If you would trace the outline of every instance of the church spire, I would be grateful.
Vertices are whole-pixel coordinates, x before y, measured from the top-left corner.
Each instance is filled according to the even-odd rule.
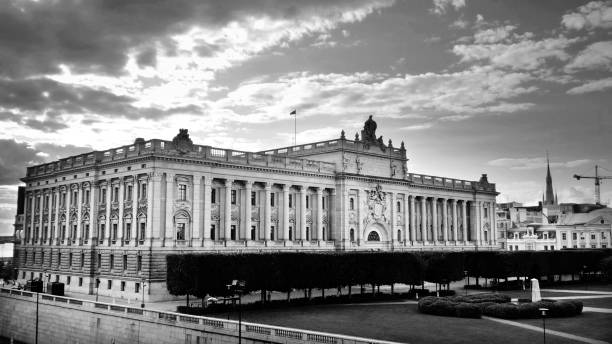
[[[547,166],[546,185],[546,189],[544,203],[545,205],[549,205],[556,204],[553,190],[551,173],[550,172],[550,164],[548,155],[548,151],[546,152],[547,160]]]

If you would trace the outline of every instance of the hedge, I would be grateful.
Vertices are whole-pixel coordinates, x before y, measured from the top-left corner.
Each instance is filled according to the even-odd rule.
[[[484,308],[482,313],[489,316],[508,319],[529,318],[539,318],[542,316],[540,308],[547,308],[548,310],[546,317],[566,317],[575,316],[581,314],[583,306],[582,302],[575,300],[566,300],[564,301],[544,301],[524,303],[515,304],[509,303],[490,305]]]
[[[228,294],[227,286],[234,278],[246,281],[246,292],[259,290],[289,292],[294,289],[335,288],[358,285],[391,285],[398,283],[418,285],[425,281],[444,284],[463,279],[465,270],[471,277],[500,278],[520,276],[536,277],[563,274],[597,271],[602,268],[602,259],[612,256],[612,249],[595,250],[525,251],[512,252],[492,251],[440,252],[363,252],[319,253],[259,253],[237,254],[176,254],[167,256],[167,288],[171,295],[193,295],[199,297],[210,295],[222,296]]]

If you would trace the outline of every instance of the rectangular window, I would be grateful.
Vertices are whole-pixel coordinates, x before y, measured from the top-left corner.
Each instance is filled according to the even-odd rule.
[[[110,256],[110,261],[109,266],[110,270],[113,270],[114,266],[114,256],[112,253]]]
[[[107,289],[110,289],[108,290],[112,289],[112,280],[108,280],[107,283]]]
[[[85,255],[84,253],[81,253],[80,266],[82,268],[84,267]]]
[[[112,240],[116,240],[117,239],[118,225],[117,223],[113,223],[112,226],[113,226],[112,229],[113,227],[112,234]]]
[[[139,293],[140,291],[140,283],[136,282],[135,285],[135,293]]]
[[[210,230],[210,234],[211,240],[216,240],[216,229],[214,224],[212,224]]]
[[[566,240],[567,238],[565,237],[567,237],[566,233],[562,233],[562,240]]]
[[[140,224],[140,233],[139,240],[144,240],[146,236],[146,223],[142,222]]]
[[[187,185],[183,184],[179,184],[179,200],[183,200],[183,201],[187,199]]]
[[[82,287],[83,282],[83,278],[81,277],[79,277],[78,282],[78,286],[81,287]]]
[[[105,203],[106,203],[106,188],[102,188],[104,189],[101,189],[100,200],[100,202]]]
[[[231,240],[236,240],[236,225],[231,225],[231,230],[230,234]]]
[[[274,207],[275,205],[275,193],[270,193],[270,206]]]
[[[98,269],[101,268],[102,259],[102,255],[100,254],[98,254],[97,257],[97,265]]]
[[[554,245],[551,245],[550,249],[553,250],[554,250]]]
[[[131,240],[131,224],[130,222],[126,222],[125,224],[125,228],[124,239],[127,243],[128,242]]]
[[[572,233],[572,238],[573,240],[577,240],[577,233]]]
[[[289,194],[289,200],[288,198],[289,204],[289,208],[293,208],[293,195],[291,194]]]
[[[596,235],[595,234],[591,234],[591,240],[596,240]]]
[[[127,270],[128,261],[128,257],[127,255],[123,255],[123,260],[122,264],[123,266],[123,270]]]
[[[143,256],[139,255],[137,257],[137,270],[139,273],[142,269],[142,257]]]
[[[212,204],[216,204],[217,203],[216,200],[216,189],[212,188],[214,189],[211,189],[211,202]]]
[[[321,198],[322,202],[322,209],[326,209],[326,200],[325,202],[326,198],[324,197]]]
[[[256,226],[251,226],[251,232],[250,234],[251,240],[256,240]]]
[[[236,190],[231,190],[231,204],[234,205],[236,204]]]
[[[73,253],[69,253],[69,266],[72,267],[73,259]]]
[[[91,190],[87,189],[84,194],[83,204],[84,203],[89,203],[90,195],[90,191]]]
[[[90,226],[88,223],[83,226],[85,226],[84,229],[85,229],[84,238],[86,240],[89,238],[90,234]]]
[[[132,185],[128,185],[126,189],[126,200],[128,201],[132,201],[133,187]]]
[[[121,291],[125,291],[125,281],[121,281],[120,288]]]
[[[256,192],[251,192],[251,205],[254,206],[256,205]]]
[[[176,240],[185,240],[185,223],[177,223],[176,236]]]
[[[113,202],[118,202],[119,191],[119,187],[117,186],[116,185],[113,189]]]
[[[71,283],[71,276],[67,276],[66,283],[68,285],[72,284]]]
[[[308,195],[307,195],[305,199],[306,199],[306,209],[309,209],[310,208],[309,199],[310,199]]]
[[[99,236],[98,238],[101,243],[104,239],[105,235],[105,224],[100,224],[99,230],[100,228]]]
[[[141,190],[140,199],[146,199],[147,197],[147,185],[146,183],[142,183],[141,186]]]

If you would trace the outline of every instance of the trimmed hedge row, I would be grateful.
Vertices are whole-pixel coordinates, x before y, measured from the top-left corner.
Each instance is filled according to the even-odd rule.
[[[595,250],[529,251],[508,252],[494,251],[444,252],[402,252],[280,253],[218,254],[180,254],[167,256],[167,288],[172,295],[193,295],[199,297],[210,295],[227,295],[227,285],[234,279],[246,280],[247,292],[259,290],[289,292],[293,289],[337,288],[355,285],[391,285],[395,283],[417,285],[425,281],[443,284],[462,279],[466,270],[471,277],[501,278],[519,276],[539,277],[551,275],[598,271],[601,267],[600,260],[612,255],[612,249]]]
[[[510,297],[506,295],[487,294],[483,294],[474,298],[466,297],[446,297],[440,298],[431,296],[423,298],[418,302],[418,308],[421,313],[444,316],[466,317],[471,318],[478,318],[482,315],[506,319],[537,318],[541,317],[541,313],[540,308],[548,308],[547,317],[568,317],[578,315],[582,313],[583,306],[582,302],[576,300],[556,301],[545,301],[522,303],[517,304],[509,303]]]

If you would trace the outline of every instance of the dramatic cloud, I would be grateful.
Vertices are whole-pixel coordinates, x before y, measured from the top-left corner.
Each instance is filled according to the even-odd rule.
[[[450,9],[458,10],[464,7],[465,7],[466,3],[465,0],[433,0],[433,5],[434,7],[430,10],[434,13],[440,15],[444,14]]]
[[[565,68],[565,70],[571,73],[580,70],[597,70],[599,69],[612,71],[612,41],[606,41],[602,42],[596,42],[589,45],[576,56]]]
[[[612,28],[612,1],[592,1],[585,5],[579,7],[577,12],[573,12],[563,15],[562,19],[562,23],[565,28],[572,30],[580,30],[585,29],[590,30],[599,28],[604,29],[608,29]]]
[[[515,170],[522,170],[541,169],[545,168],[547,163],[546,158],[542,157],[537,158],[502,158],[489,161],[486,163],[490,166],[500,167],[504,167],[509,168]],[[592,163],[594,161],[587,159],[581,159],[579,160],[575,160],[564,162],[551,162],[549,166],[553,167],[568,168],[572,168]]]
[[[568,90],[567,93],[575,95],[580,94],[594,92],[603,91],[612,88],[612,77],[608,78],[598,80],[589,81],[579,86],[574,87]]]
[[[91,149],[85,147],[67,146],[59,146],[52,144],[43,144],[32,147],[25,143],[19,143],[12,139],[0,139],[0,144],[3,148],[0,152],[0,185],[15,185],[20,183],[19,179],[25,176],[27,166],[35,165],[49,161],[57,160],[58,158],[90,151]]]

